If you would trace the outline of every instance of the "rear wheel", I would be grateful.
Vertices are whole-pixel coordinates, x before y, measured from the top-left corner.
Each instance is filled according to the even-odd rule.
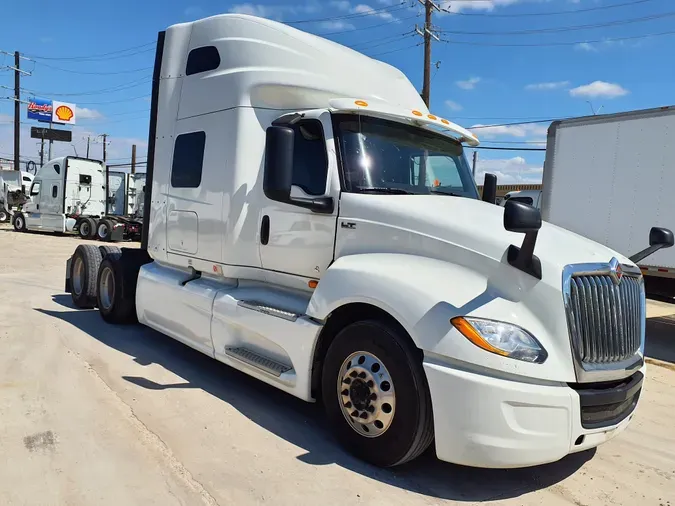
[[[97,301],[100,313],[105,322],[116,324],[127,324],[136,322],[135,298],[130,297],[134,290],[130,290],[129,283],[135,283],[136,279],[132,274],[130,268],[122,262],[122,252],[108,253],[101,263],[98,271],[97,294]]]
[[[336,336],[327,353],[322,374],[322,393],[327,416],[338,438],[346,449],[358,457],[375,465],[386,467],[402,464],[415,458],[427,449],[433,438],[433,426],[431,400],[428,387],[418,352],[402,329],[379,320],[368,320],[354,323],[346,327]]]
[[[94,219],[90,217],[82,218],[79,225],[78,232],[79,236],[83,239],[91,239],[94,237],[96,230],[96,223]]]
[[[14,215],[13,224],[15,230],[21,232],[25,232],[27,229],[24,215],[20,212],[19,212]]]
[[[9,217],[9,214],[4,209],[0,209],[0,222],[4,223],[4,222],[8,221]]]
[[[104,241],[109,242],[111,239],[114,225],[113,221],[107,218],[103,218],[105,219],[100,220],[97,226],[97,230],[96,234],[98,239]]]
[[[101,262],[101,251],[94,245],[79,245],[76,249],[71,259],[70,275],[71,289],[71,296],[74,304],[78,307],[87,309],[94,308],[96,303],[96,286],[98,269]]]

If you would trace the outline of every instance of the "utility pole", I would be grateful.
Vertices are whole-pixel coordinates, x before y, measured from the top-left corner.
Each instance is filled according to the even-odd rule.
[[[476,170],[477,162],[477,152],[478,151],[474,150],[472,160],[472,175],[475,181]]]
[[[18,51],[14,51],[14,69],[15,73],[14,78],[14,101],[15,99],[14,108],[14,170],[20,170],[20,77],[21,73],[20,66],[20,55]]]
[[[86,154],[86,158],[89,158],[90,146],[90,136],[87,136],[87,143]]]
[[[40,166],[41,168],[44,164],[44,130],[43,132],[40,145]]]
[[[102,145],[103,162],[105,163],[107,159],[107,139],[109,135],[110,134],[102,134],[98,136],[103,138],[103,142],[102,140],[103,147]]]
[[[136,145],[134,144],[132,145],[131,160],[131,174],[135,174],[136,172]]]
[[[441,8],[432,0],[417,0],[425,7],[425,22],[423,29],[419,29],[416,25],[415,30],[417,34],[423,37],[424,43],[424,66],[422,98],[428,108],[430,104],[431,59],[431,49],[432,39],[440,41],[439,37],[434,33],[432,23],[432,14],[434,9],[441,12]]]
[[[0,51],[0,53],[9,56],[14,56],[14,66],[4,66],[3,69],[14,71],[14,96],[10,97],[0,97],[0,99],[14,100],[14,153],[13,158],[14,170],[20,170],[20,106],[22,102],[20,96],[21,87],[20,86],[20,78],[22,74],[30,76],[32,74],[20,68],[20,62],[22,59],[32,61],[28,58],[21,56],[19,51],[10,52]],[[3,88],[12,90],[10,87],[2,86]]]

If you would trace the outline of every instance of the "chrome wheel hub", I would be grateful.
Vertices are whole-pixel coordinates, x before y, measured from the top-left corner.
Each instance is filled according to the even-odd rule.
[[[101,272],[100,277],[99,294],[101,306],[105,309],[110,309],[113,303],[115,294],[115,288],[113,272],[109,267],[105,267]]]
[[[100,223],[98,227],[98,235],[100,238],[104,238],[108,232],[108,229],[107,224],[103,223]]]
[[[356,432],[365,437],[377,437],[383,434],[389,427],[393,421],[396,404],[394,386],[389,372],[382,362],[373,354],[361,351],[351,354],[342,364],[338,378],[337,393],[343,415],[349,424]]]
[[[73,271],[72,288],[75,294],[79,296],[82,293],[84,284],[84,272],[85,272],[83,259],[79,256],[74,260]]]
[[[82,222],[80,225],[80,229],[81,235],[88,236],[90,232],[89,225],[87,222]]]

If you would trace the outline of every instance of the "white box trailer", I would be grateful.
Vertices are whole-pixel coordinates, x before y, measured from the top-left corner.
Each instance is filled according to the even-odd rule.
[[[607,247],[541,221],[539,210],[515,200],[502,207],[495,204],[496,181],[488,176],[481,201],[462,147],[478,145],[473,133],[429,111],[415,87],[399,70],[338,44],[273,21],[231,13],[173,26],[159,34],[154,67],[141,247],[110,251],[82,243],[67,262],[65,286],[78,308],[97,307],[105,322],[128,323],[137,321],[300,399],[324,404],[329,427],[348,450],[375,465],[391,466],[410,461],[432,444],[441,460],[481,467],[514,467],[541,464],[599,445],[626,429],[637,406],[644,375],[644,298],[642,274],[633,261]],[[586,304],[585,285],[589,282],[616,285]],[[673,246],[672,231],[654,230],[657,247]],[[610,318],[609,307],[620,308],[620,317]],[[593,319],[592,329],[578,324]]]
[[[554,122],[549,128],[543,179],[542,212],[543,219],[584,236],[628,256],[640,250],[652,226],[675,228],[675,106],[615,114],[584,117]],[[639,265],[649,284],[659,291],[675,292],[675,249],[663,249],[642,260]]]

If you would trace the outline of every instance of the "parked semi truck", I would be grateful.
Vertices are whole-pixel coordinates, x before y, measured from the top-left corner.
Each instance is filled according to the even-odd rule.
[[[441,460],[479,467],[521,467],[549,462],[605,442],[626,428],[638,403],[644,376],[645,302],[642,275],[633,260],[602,245],[542,221],[538,209],[517,201],[495,206],[496,177],[489,175],[481,202],[462,145],[477,146],[478,138],[463,128],[428,111],[417,90],[399,70],[330,41],[270,20],[232,13],[172,26],[158,36],[152,94],[142,248],[102,249],[80,244],[66,264],[66,288],[79,308],[97,307],[105,322],[140,322],[306,402],[322,401],[330,427],[348,451],[378,466],[393,466],[414,459],[433,443]],[[654,228],[647,251],[674,244],[671,231]]]
[[[101,161],[71,156],[54,158],[40,168],[31,184],[27,195],[28,199],[13,215],[12,222],[16,231],[70,232],[77,233],[82,239],[92,239],[96,238],[106,241],[118,241],[126,239],[140,239],[142,224],[135,216],[123,216],[115,214],[114,202],[120,186],[124,192],[126,181],[125,174],[114,188],[112,196],[109,194],[111,189],[110,181],[120,178],[114,174],[110,178],[106,166]],[[120,209],[124,210],[126,203],[122,200]]]
[[[0,170],[0,223],[10,221],[11,217],[17,208],[26,200],[25,196],[32,183],[33,175],[28,172],[11,170]]]
[[[609,247],[626,255],[638,249],[652,225],[675,228],[675,200],[672,195],[675,179],[675,107],[663,107],[653,109],[578,118],[554,122],[549,128],[543,178],[542,215],[544,219]],[[675,297],[675,249],[664,249],[645,259],[640,265],[646,280],[648,290]]]

